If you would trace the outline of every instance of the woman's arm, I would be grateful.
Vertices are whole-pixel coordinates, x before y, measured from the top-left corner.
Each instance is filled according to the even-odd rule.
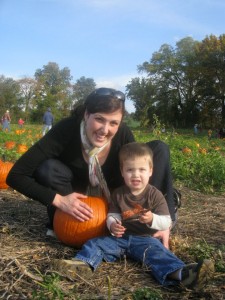
[[[68,144],[71,138],[71,132],[73,132],[73,120],[69,119],[64,119],[66,120],[61,121],[40,140],[34,145],[24,154],[18,159],[9,173],[6,181],[9,186],[23,194],[35,200],[39,201],[45,205],[51,204],[56,195],[56,191],[43,185],[38,183],[35,179],[34,174],[39,165],[44,161],[50,158],[54,158],[58,157],[63,150]]]

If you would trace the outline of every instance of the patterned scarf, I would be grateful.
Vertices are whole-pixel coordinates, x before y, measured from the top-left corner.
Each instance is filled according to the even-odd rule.
[[[96,190],[96,188],[100,187],[101,189],[101,195],[103,191],[103,193],[107,200],[110,201],[110,193],[106,182],[98,159],[98,155],[109,143],[109,141],[101,147],[93,147],[90,143],[86,134],[85,128],[85,124],[84,119],[81,123],[80,128],[81,139],[83,147],[85,152],[88,156],[89,160],[89,178],[91,186],[88,187],[88,194],[91,194],[92,196],[96,196],[92,194],[94,193],[96,194],[97,193],[92,191]],[[100,196],[98,192],[97,192],[99,197]],[[92,187],[97,187],[93,189]]]

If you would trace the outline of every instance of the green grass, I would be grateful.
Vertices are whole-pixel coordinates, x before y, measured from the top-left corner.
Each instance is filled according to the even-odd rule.
[[[156,128],[153,132],[147,129],[134,129],[133,132],[136,140],[140,142],[147,142],[152,140],[159,139],[169,145],[171,154],[171,164],[173,177],[176,182],[192,189],[208,193],[216,193],[220,194],[225,192],[225,140],[213,138],[208,141],[207,131],[202,131],[199,135],[194,135],[192,130],[168,130],[162,134],[160,130]],[[11,125],[11,132],[7,133],[0,131],[0,158],[9,161],[15,161],[22,155],[16,152],[16,148],[8,150],[4,147],[5,142],[11,140],[16,141],[17,144],[25,144],[29,147],[31,146],[40,139],[42,126],[40,125],[25,125],[24,127],[25,131],[20,134],[16,134],[16,130],[19,130],[18,125]],[[189,155],[182,152],[183,147],[187,147],[192,150]],[[198,151],[203,148],[206,150],[206,154],[203,154]]]
[[[196,136],[190,130],[174,132],[167,131],[164,135],[159,131],[157,135],[145,130],[135,130],[134,133],[136,140],[142,142],[147,142],[156,139],[160,139],[170,146],[171,158],[171,166],[174,180],[192,189],[208,193],[218,193],[220,194],[225,192],[225,184],[224,186],[225,178],[225,140],[213,138],[208,141],[207,133],[204,132]],[[182,149],[186,147],[192,150],[190,154],[183,153]],[[200,149],[205,149],[207,154],[200,153]]]

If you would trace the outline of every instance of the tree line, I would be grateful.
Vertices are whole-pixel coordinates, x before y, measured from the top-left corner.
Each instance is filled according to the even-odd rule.
[[[225,35],[218,36],[211,35],[199,42],[190,37],[183,38],[173,47],[167,44],[163,44],[158,51],[154,52],[149,60],[137,66],[140,76],[132,79],[126,86],[126,95],[133,101],[135,108],[134,118],[141,122],[141,126],[149,126],[153,121],[154,115],[167,126],[182,127],[191,127],[196,123],[204,127],[216,128],[225,126]],[[36,71],[33,78],[24,78],[17,80],[0,75],[0,115],[9,110],[14,121],[20,117],[24,118],[26,122],[35,123],[40,123],[45,110],[50,106],[54,114],[56,121],[69,115],[75,106],[83,102],[87,95],[97,87],[93,78],[87,78],[83,76],[74,83],[68,67],[60,69],[57,63],[51,62]]]
[[[68,116],[77,104],[78,105],[83,102],[87,95],[95,89],[96,84],[92,78],[87,78],[83,76],[74,83],[72,83],[72,77],[69,68],[65,67],[60,69],[57,63],[53,62],[50,62],[41,69],[37,69],[34,75],[34,78],[26,78],[15,80],[12,78],[6,78],[4,75],[0,76],[0,111],[1,115],[7,110],[9,110],[11,114],[12,120],[16,121],[21,116],[26,122],[33,123],[38,123],[42,122],[43,112],[50,106],[56,121]]]
[[[177,127],[191,127],[196,123],[206,127],[216,128],[225,126],[225,35],[218,36],[211,35],[199,42],[190,37],[184,38],[177,42],[175,48],[165,43],[160,47],[159,51],[153,53],[151,59],[138,66],[138,70],[142,77],[133,78],[126,87],[127,95],[133,102],[136,109],[135,116],[141,122],[143,126],[152,123],[154,114],[166,125]]]

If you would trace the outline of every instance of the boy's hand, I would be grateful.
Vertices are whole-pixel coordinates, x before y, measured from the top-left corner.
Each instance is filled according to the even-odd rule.
[[[122,237],[125,232],[126,229],[123,225],[122,227],[121,221],[117,220],[111,224],[110,229],[111,232],[114,236],[120,238],[118,237]]]
[[[144,211],[146,210],[144,210],[141,214],[139,218],[139,222],[142,223],[148,224],[151,225],[153,219],[153,215],[151,211],[149,210]]]

